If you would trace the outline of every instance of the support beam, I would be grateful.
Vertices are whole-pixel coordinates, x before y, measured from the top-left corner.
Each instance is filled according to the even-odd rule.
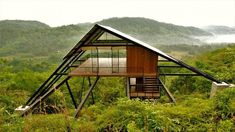
[[[57,73],[54,75],[68,75],[68,73]]]
[[[170,61],[175,63],[176,64],[180,65],[185,68],[193,72],[206,78],[212,81],[219,83],[221,83],[221,81],[208,74],[197,69],[189,65],[188,65],[185,63],[179,60],[172,58],[166,56],[162,54],[157,54],[160,56]]]
[[[158,62],[171,62],[169,60],[165,60],[161,59],[162,60],[158,60]]]
[[[170,92],[167,88],[162,82],[159,77],[158,79],[160,83],[161,83],[163,88],[165,92],[169,98],[173,103],[176,103],[176,101],[172,94]]]
[[[128,43],[128,41],[120,39],[121,40],[97,40],[92,43],[95,44],[103,44],[103,43],[112,45],[114,43],[120,44],[124,44]]]
[[[76,60],[80,58],[80,56],[85,52],[81,51],[83,52],[79,52],[81,53],[73,57],[67,60],[66,58],[66,62],[63,62],[53,73],[40,87],[30,98],[26,103],[25,105],[30,105],[34,103],[38,98],[39,100],[39,97],[45,94],[63,75],[56,75],[56,73],[60,71],[61,73],[65,72],[69,69],[69,65],[73,64]]]
[[[130,97],[130,78],[128,77],[126,77],[126,86],[127,84],[126,89],[126,94],[129,99]]]
[[[38,88],[36,92],[34,92],[34,93],[28,100],[25,105],[28,105],[33,98],[41,91],[44,87],[51,79],[51,77],[52,79],[54,75],[67,63],[69,59],[65,59],[60,65],[52,74],[53,75],[50,75],[48,79]]]
[[[77,104],[75,100],[69,85],[68,81],[66,81],[66,85],[68,89],[70,96],[75,107],[76,110],[77,108]]]
[[[159,65],[158,68],[184,68],[182,66],[178,65]]]
[[[202,76],[198,74],[185,73],[161,73],[158,75],[163,76]]]
[[[93,105],[95,103],[93,93],[91,90],[92,103]],[[90,77],[88,77],[89,86],[90,88],[92,84],[91,83]]]
[[[79,105],[81,103],[82,99],[82,97],[84,89],[85,81],[85,77],[83,77],[82,86],[79,97]]]
[[[43,96],[40,97],[35,101],[28,107],[27,108],[22,114],[21,116],[24,116],[28,114],[30,110],[31,110],[37,106],[38,105],[39,105],[41,101],[43,101],[50,95],[58,89],[61,87],[59,86],[61,86],[67,81],[71,78],[70,76],[66,78],[62,81],[55,87],[46,92]]]
[[[77,118],[78,118],[78,116],[80,112],[86,101],[91,93],[93,89],[96,85],[100,77],[98,75],[96,79],[93,84],[94,85],[91,85],[86,95],[85,96],[85,97],[79,105],[75,112],[74,117]]]

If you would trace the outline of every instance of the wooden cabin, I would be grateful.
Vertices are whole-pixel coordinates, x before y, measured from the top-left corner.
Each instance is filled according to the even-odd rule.
[[[111,40],[113,42],[106,45],[102,44],[106,41],[98,42],[94,41],[93,43],[85,46],[82,46],[81,49],[84,53],[84,56],[81,57],[80,64],[76,65],[76,69],[72,70],[69,74],[69,76],[89,76],[112,77],[127,77],[128,83],[129,85],[127,90],[128,92],[128,97],[133,98],[133,97],[150,98],[160,98],[160,88],[157,87],[157,80],[156,82],[158,76],[157,71],[157,65],[158,55],[155,53],[147,49],[132,43],[128,43],[124,40],[120,40],[119,38]],[[107,33],[102,34],[107,36],[107,40],[114,37]],[[116,45],[111,44],[116,40]]]
[[[202,76],[212,81],[220,83],[220,81],[209,75],[173,57],[168,55],[160,50],[110,27],[97,24],[71,49],[71,50],[63,59],[61,64],[52,74],[35,92],[22,108],[23,112],[22,115],[26,114],[37,106],[63,84],[66,84],[67,87],[76,110],[75,117],[77,117],[80,110],[81,110],[89,95],[92,95],[92,91],[101,77],[126,77],[126,93],[129,98],[156,99],[160,98],[160,93],[164,92],[172,102],[176,101],[164,84],[160,77],[165,76],[177,76],[181,75],[188,76]],[[73,77],[79,77],[88,78],[89,82],[89,88],[84,98],[81,98],[81,101],[78,105],[69,86],[68,80]],[[160,70],[165,67],[172,68],[178,67],[188,69],[191,73],[164,73]],[[160,62],[170,62],[175,65],[161,65]],[[93,84],[90,79],[92,77],[96,78]],[[58,85],[54,86],[55,82]]]

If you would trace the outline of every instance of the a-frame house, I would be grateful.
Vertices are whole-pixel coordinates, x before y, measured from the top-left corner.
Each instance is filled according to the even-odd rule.
[[[65,84],[68,88],[71,98],[76,109],[74,116],[77,117],[80,110],[81,110],[89,95],[92,95],[92,91],[101,77],[126,77],[126,93],[129,98],[141,98],[146,99],[153,98],[155,99],[160,98],[160,92],[162,89],[173,103],[175,100],[160,78],[162,76],[173,76],[177,75],[190,76],[202,76],[214,82],[220,83],[220,81],[209,75],[163,52],[158,49],[147,44],[110,27],[96,24],[72,49],[63,59],[62,63],[42,85],[35,92],[21,109],[23,109],[22,116],[28,113],[37,106],[63,84]],[[73,77],[87,77],[89,81],[89,89],[78,105],[70,88],[68,80]],[[163,73],[160,69],[166,67],[171,68],[180,67],[188,70],[192,73]],[[159,65],[163,62],[171,62],[175,65]],[[95,78],[93,83],[91,81],[91,77]],[[55,83],[59,85],[54,86]]]

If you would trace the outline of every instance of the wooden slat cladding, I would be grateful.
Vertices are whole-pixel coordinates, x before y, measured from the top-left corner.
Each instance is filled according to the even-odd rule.
[[[127,72],[130,73],[143,73],[143,76],[150,74],[155,74],[155,76],[157,72],[156,70],[157,66],[157,62],[158,56],[149,50],[147,50],[139,46],[127,46],[127,68],[128,66]]]
[[[144,68],[144,73],[148,74],[149,73],[157,73],[157,62],[158,58],[157,54],[145,49],[143,49],[144,51],[144,63],[142,64]]]

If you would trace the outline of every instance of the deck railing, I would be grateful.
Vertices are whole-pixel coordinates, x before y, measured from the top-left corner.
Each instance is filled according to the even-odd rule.
[[[135,67],[79,67],[70,73],[73,75],[98,75],[100,76],[105,75],[109,76],[110,74],[110,76],[115,75],[132,76],[144,76],[144,72],[143,68]]]

